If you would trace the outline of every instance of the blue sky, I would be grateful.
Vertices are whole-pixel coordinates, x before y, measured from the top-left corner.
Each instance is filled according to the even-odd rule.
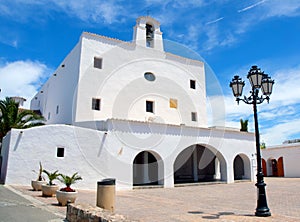
[[[0,98],[7,96],[22,96],[29,100],[40,86],[51,74],[79,40],[80,34],[85,31],[116,38],[126,41],[131,41],[136,18],[140,16],[149,15],[160,21],[164,39],[180,43],[184,45],[195,54],[204,59],[211,70],[207,74],[209,103],[224,107],[226,118],[222,124],[232,127],[239,127],[239,118],[249,119],[249,129],[253,132],[252,107],[241,103],[237,106],[228,84],[234,75],[239,74],[249,86],[246,76],[248,71],[252,65],[257,65],[275,80],[274,90],[269,104],[265,103],[259,106],[259,119],[261,138],[267,145],[281,144],[284,140],[300,138],[300,89],[298,81],[300,74],[300,0],[188,0],[184,1],[170,0],[144,0],[138,1],[112,0],[108,1],[94,0],[74,0],[70,1],[56,0],[1,0],[0,5],[0,85],[1,91]],[[215,113],[211,124],[221,124],[222,114]],[[244,94],[250,90],[246,87]]]

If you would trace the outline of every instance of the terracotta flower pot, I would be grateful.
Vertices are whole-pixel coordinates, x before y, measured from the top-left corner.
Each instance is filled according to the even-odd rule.
[[[33,190],[37,191],[41,191],[42,187],[41,189],[41,186],[47,184],[47,182],[45,181],[39,181],[33,180],[31,181],[31,185],[33,189]]]
[[[77,197],[78,192],[77,191],[73,192],[69,192],[57,190],[56,193],[56,197],[60,205],[64,206],[67,205],[68,201],[71,203],[74,203]]]
[[[50,197],[55,196],[57,190],[59,190],[59,186],[57,185],[42,185],[42,196],[46,197]]]

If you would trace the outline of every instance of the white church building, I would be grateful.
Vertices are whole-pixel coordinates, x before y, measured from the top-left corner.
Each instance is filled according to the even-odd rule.
[[[95,189],[98,181],[105,178],[116,178],[116,189],[131,189],[135,186],[148,185],[160,185],[164,187],[173,187],[177,184],[211,181],[222,181],[228,183],[243,179],[253,180],[256,170],[256,162],[254,134],[224,127],[208,127],[206,86],[204,63],[170,53],[164,51],[164,44],[159,22],[148,16],[136,19],[132,43],[95,34],[84,32],[76,45],[34,97],[31,101],[31,109],[41,112],[46,120],[46,125],[23,130],[13,129],[4,137],[1,153],[1,183],[29,185],[31,180],[37,176],[31,170],[38,170],[40,160],[44,168],[50,171],[58,170],[65,174],[79,173],[84,179],[75,186],[86,189]]]

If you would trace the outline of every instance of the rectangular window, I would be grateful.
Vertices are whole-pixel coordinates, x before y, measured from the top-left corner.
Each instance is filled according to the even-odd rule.
[[[197,121],[197,113],[196,112],[192,112],[191,115],[191,120],[193,121]]]
[[[196,81],[194,80],[190,80],[190,88],[192,89],[196,89]]]
[[[57,147],[57,157],[64,157],[64,148],[61,147]]]
[[[92,109],[95,110],[100,110],[100,107],[101,99],[93,98],[92,101]]]
[[[146,101],[146,112],[149,112],[154,113],[154,102],[152,101]]]
[[[94,67],[100,69],[102,69],[102,58],[94,57]]]
[[[170,99],[170,108],[177,108],[177,99]]]

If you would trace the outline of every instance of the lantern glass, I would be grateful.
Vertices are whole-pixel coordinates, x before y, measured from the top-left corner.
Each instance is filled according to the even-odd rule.
[[[245,84],[244,81],[240,80],[242,79],[238,77],[240,76],[234,76],[234,77],[230,83],[230,87],[232,88],[233,95],[236,97],[240,97],[242,94],[243,88]]]
[[[272,89],[274,84],[274,80],[270,80],[272,79],[269,77],[267,77],[263,79],[262,82],[262,91],[263,95],[264,95],[268,96],[272,94]]]
[[[247,77],[249,80],[251,84],[252,88],[257,89],[257,88],[261,88],[262,81],[264,74],[265,73],[261,72],[260,68],[259,68],[256,66],[252,66],[249,72],[248,73]]]

